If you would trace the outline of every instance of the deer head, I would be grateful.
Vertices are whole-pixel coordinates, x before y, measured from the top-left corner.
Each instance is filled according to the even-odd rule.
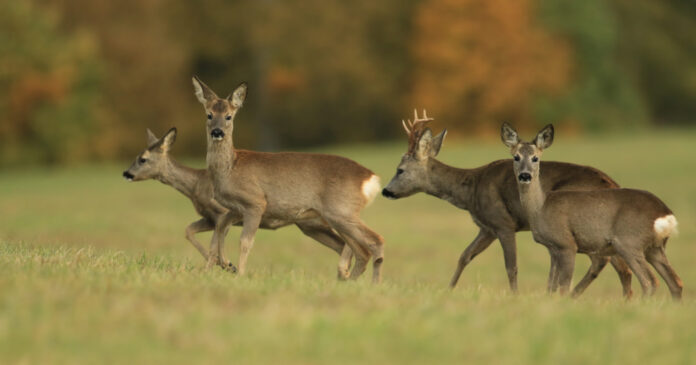
[[[437,156],[447,133],[446,129],[436,136],[433,136],[432,131],[426,125],[434,119],[428,117],[426,111],[423,109],[423,116],[419,117],[417,111],[414,109],[414,119],[406,121],[402,120],[402,124],[408,137],[408,150],[403,156],[399,164],[395,175],[387,186],[383,189],[382,193],[386,198],[395,199],[405,197],[423,191],[425,186],[428,182],[428,160]]]
[[[532,142],[522,142],[519,137],[517,131],[509,124],[505,122],[501,128],[501,138],[504,144],[509,148],[514,160],[513,165],[515,174],[520,184],[530,184],[533,179],[537,179],[539,175],[539,163],[543,150],[551,146],[554,138],[554,128],[550,123],[540,130]]]
[[[247,91],[247,84],[243,82],[228,96],[223,99],[219,98],[208,86],[195,76],[192,79],[196,97],[204,107],[207,119],[206,126],[209,142],[218,142],[228,138],[232,138],[233,126],[233,121],[237,112],[242,106],[246,97]]]
[[[163,137],[158,139],[153,132],[147,129],[148,140],[147,147],[143,152],[138,155],[132,164],[127,170],[123,172],[123,176],[129,181],[137,181],[156,178],[162,175],[167,166],[168,152],[175,140],[177,132],[176,128],[171,128]]]

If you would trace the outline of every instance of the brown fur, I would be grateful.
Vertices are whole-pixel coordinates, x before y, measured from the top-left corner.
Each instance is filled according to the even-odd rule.
[[[154,179],[173,187],[191,200],[196,211],[202,218],[190,224],[186,229],[186,237],[207,261],[209,256],[207,250],[195,239],[195,234],[213,230],[221,217],[226,214],[232,217],[231,224],[237,226],[242,226],[242,215],[240,210],[232,211],[219,204],[214,198],[213,184],[207,169],[193,169],[180,164],[167,153],[171,144],[163,142],[164,138],[158,140],[148,129],[150,137],[149,146],[123,174],[129,174],[134,182],[149,179]],[[330,227],[320,220],[316,219],[295,223],[304,234],[335,251],[340,255],[344,251],[345,243]],[[265,219],[260,222],[260,229],[276,229],[292,223]],[[218,264],[225,269],[230,269],[234,266],[225,258],[222,252],[218,252],[219,258]],[[144,164],[139,161],[141,157],[148,159]],[[168,133],[177,133],[174,129]]]
[[[553,127],[550,125],[541,130],[532,143],[520,141],[512,127],[504,123],[501,133],[504,143],[510,148],[515,160],[513,168],[517,181],[521,205],[529,220],[534,239],[548,248],[551,258],[551,268],[549,276],[549,288],[551,292],[558,290],[563,294],[568,291],[571,281],[577,252],[597,257],[619,256],[626,262],[641,283],[644,295],[652,295],[656,286],[656,279],[648,267],[648,262],[656,269],[668,285],[673,298],[681,299],[682,283],[668,262],[664,250],[669,232],[655,232],[655,223],[658,218],[672,216],[671,210],[657,197],[646,191],[622,188],[585,191],[544,191],[540,182],[547,169],[538,162],[544,149],[548,148],[553,140]]]
[[[194,78],[194,86],[197,96],[210,116],[206,125],[208,137],[207,164],[213,182],[215,199],[227,208],[240,211],[243,217],[243,226],[240,243],[239,273],[244,273],[249,252],[253,245],[255,232],[263,220],[287,224],[319,219],[324,222],[347,243],[339,269],[339,276],[346,273],[351,251],[357,258],[350,277],[357,278],[364,272],[367,262],[373,257],[373,282],[381,281],[381,265],[383,261],[383,238],[368,228],[360,218],[360,212],[369,201],[362,192],[362,184],[374,175],[371,171],[348,159],[330,155],[286,152],[282,153],[267,153],[234,149],[232,134],[235,115],[246,97],[246,85],[242,84],[226,99],[220,99],[201,81]],[[215,230],[211,252],[217,253],[222,250],[226,228],[234,218],[222,217]],[[212,107],[222,104],[226,106],[224,110]],[[215,258],[211,257],[208,265],[214,263]]]
[[[469,211],[475,223],[480,230],[477,236],[460,255],[456,269],[449,286],[455,287],[465,267],[497,238],[502,246],[510,287],[513,292],[517,292],[517,272],[515,232],[529,230],[529,223],[521,205],[515,177],[512,171],[512,160],[498,160],[474,169],[461,169],[444,164],[435,158],[440,147],[433,149],[432,145],[441,145],[442,141],[432,136],[432,132],[424,130],[415,145],[420,146],[420,139],[426,138],[421,147],[411,151],[410,146],[413,144],[409,138],[409,150],[402,158],[397,173],[383,191],[383,195],[396,199],[405,197],[421,192],[443,199],[460,208]],[[541,180],[544,191],[557,190],[589,190],[618,187],[617,183],[600,171],[590,167],[558,162],[544,162],[544,168],[547,172]],[[631,272],[621,259],[610,261],[619,273],[625,296],[631,296]],[[575,290],[581,293],[604,266],[597,257],[586,276]],[[427,153],[417,150],[420,148],[433,152]]]

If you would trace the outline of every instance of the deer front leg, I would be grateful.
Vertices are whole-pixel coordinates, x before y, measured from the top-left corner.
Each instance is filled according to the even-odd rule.
[[[557,280],[558,276],[558,264],[557,255],[554,249],[548,248],[550,256],[550,267],[548,280],[547,285],[547,293],[551,294],[555,292],[558,284]]]
[[[231,212],[228,212],[219,218],[215,226],[215,230],[211,240],[210,251],[208,258],[207,268],[209,269],[216,265],[220,266],[224,269],[236,272],[236,268],[229,261],[225,259],[223,254],[224,250],[224,240],[228,232],[229,226],[233,223],[239,220],[239,216]]]
[[[254,243],[254,238],[260,224],[262,217],[262,211],[250,211],[245,214],[244,219],[243,227],[240,239],[240,251],[238,267],[238,272],[240,275],[244,275],[246,271],[246,263],[250,252]]]
[[[486,230],[481,229],[476,237],[462,253],[458,261],[457,268],[450,282],[450,288],[454,289],[464,269],[471,261],[475,257],[486,249],[495,239],[494,235]]]
[[[188,225],[185,231],[185,235],[187,239],[200,253],[203,257],[207,263],[208,258],[208,254],[203,246],[195,239],[195,234],[202,232],[213,230],[215,226],[212,222],[207,219],[203,218]]]
[[[574,270],[575,262],[576,251],[571,248],[564,248],[557,251],[557,261],[558,259],[557,268],[558,273],[557,276],[557,280],[560,294],[564,295],[568,293],[572,280]]]
[[[518,294],[517,276],[518,270],[516,261],[517,257],[516,252],[516,247],[515,232],[499,232],[498,237],[503,250],[506,270],[508,277],[510,289],[514,294]]]
[[[606,265],[609,261],[611,259],[607,256],[590,255],[591,265],[588,271],[578,284],[574,288],[571,295],[574,298],[576,298],[582,294],[585,290],[596,278]]]

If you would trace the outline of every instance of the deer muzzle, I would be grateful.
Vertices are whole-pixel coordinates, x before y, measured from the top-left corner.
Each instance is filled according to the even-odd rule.
[[[532,179],[532,177],[530,173],[523,172],[518,175],[518,180],[523,183],[530,183]]]
[[[220,128],[214,128],[210,133],[213,140],[222,140],[225,134]]]
[[[129,172],[128,171],[124,171],[123,174],[122,174],[125,179],[129,181],[133,181],[133,180],[135,176],[133,175]]]

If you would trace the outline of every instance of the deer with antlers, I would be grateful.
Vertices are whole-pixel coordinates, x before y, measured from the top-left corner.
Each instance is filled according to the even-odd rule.
[[[408,149],[401,159],[395,175],[382,192],[383,196],[392,199],[399,199],[421,192],[443,199],[457,207],[469,211],[480,232],[460,256],[455,272],[450,282],[450,287],[455,287],[465,267],[497,238],[501,242],[510,289],[517,293],[517,265],[515,232],[531,229],[527,217],[521,206],[516,180],[512,168],[512,160],[498,160],[477,168],[469,169],[456,168],[445,164],[436,159],[446,135],[446,129],[434,137],[427,124],[435,119],[427,117],[425,109],[421,118],[414,109],[414,120],[401,121],[408,137]],[[545,172],[541,179],[541,185],[544,191],[569,190],[589,190],[617,188],[618,184],[604,173],[591,167],[559,162],[543,162]],[[591,256],[591,265],[587,273],[574,289],[575,296],[581,294],[597,276],[607,263],[611,262],[618,274],[626,297],[631,297],[631,273],[625,262],[619,257]]]

